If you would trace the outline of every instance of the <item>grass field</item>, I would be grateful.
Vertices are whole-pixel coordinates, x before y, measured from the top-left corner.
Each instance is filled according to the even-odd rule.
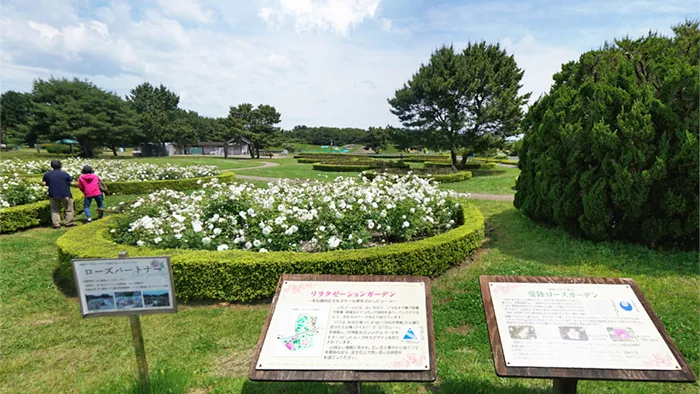
[[[698,352],[700,299],[697,291],[700,277],[697,270],[698,254],[694,252],[669,253],[652,251],[640,246],[617,243],[597,243],[575,239],[562,231],[536,225],[506,202],[474,201],[487,218],[487,238],[482,251],[469,262],[436,279],[433,284],[433,303],[439,380],[433,384],[364,384],[365,393],[551,393],[550,380],[498,379],[494,371],[478,285],[478,276],[484,274],[594,276],[629,277],[635,279],[697,375],[700,371]],[[52,281],[57,266],[55,241],[65,230],[40,229],[0,236],[0,302],[1,320],[0,392],[15,393],[73,392],[86,393],[137,393],[135,362],[127,318],[103,318],[81,319],[77,302],[59,292]],[[154,393],[342,393],[342,386],[336,384],[254,383],[246,379],[252,353],[270,305],[266,303],[239,305],[214,302],[180,306],[178,314],[143,316],[142,321]],[[601,382],[579,382],[579,393],[698,393],[698,385]],[[108,198],[109,205],[130,197]]]
[[[241,169],[236,171],[237,174],[259,176],[263,177],[284,178],[308,179],[327,180],[332,180],[340,176],[348,177],[349,176],[355,176],[359,173],[349,172],[336,172],[316,171],[312,169],[312,164],[300,164],[293,158],[285,158],[281,159],[267,160],[270,162],[279,164],[279,166],[266,168],[254,169]]]
[[[515,194],[514,188],[516,180],[520,173],[519,168],[497,167],[492,170],[472,170],[473,177],[469,180],[461,182],[444,184],[440,186],[443,189],[447,189],[459,192],[481,193],[500,194]]]

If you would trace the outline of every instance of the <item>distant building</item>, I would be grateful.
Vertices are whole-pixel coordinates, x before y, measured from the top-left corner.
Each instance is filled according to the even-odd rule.
[[[177,149],[177,155],[201,155],[226,156],[248,156],[253,148],[253,142],[244,137],[236,137],[226,142],[201,142],[197,144],[189,145]],[[226,148],[226,152],[224,152],[224,148]]]

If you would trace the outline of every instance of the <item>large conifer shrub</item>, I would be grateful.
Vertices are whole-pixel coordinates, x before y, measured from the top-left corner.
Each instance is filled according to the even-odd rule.
[[[670,38],[654,34],[635,40],[627,38],[583,54],[578,61],[563,65],[562,70],[554,76],[555,82],[549,93],[540,98],[531,108],[524,121],[525,135],[519,165],[522,171],[516,186],[515,205],[535,220],[558,225],[573,233],[597,240],[623,239],[655,246],[698,246],[699,165],[698,130],[699,124],[700,34],[697,21],[689,21],[673,28],[674,37]]]

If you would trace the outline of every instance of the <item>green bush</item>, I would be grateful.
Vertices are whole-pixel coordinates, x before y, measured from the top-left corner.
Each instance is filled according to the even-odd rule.
[[[373,169],[377,167],[373,165],[356,165],[344,164],[346,165],[336,164],[314,163],[312,167],[314,171],[315,170],[320,171],[345,172],[358,172]]]
[[[424,167],[427,168],[451,168],[453,164],[449,161],[425,161],[424,163]]]
[[[46,147],[46,151],[49,153],[60,154],[66,154],[70,153],[70,147],[69,145],[59,144],[51,144]]]
[[[482,163],[470,161],[467,161],[464,166],[463,170],[469,170],[488,169],[495,168],[495,164],[491,163]],[[425,161],[424,164],[425,168],[447,168],[452,167],[452,162],[432,161]]]
[[[173,270],[176,296],[182,300],[219,299],[231,301],[248,301],[274,295],[279,277],[283,274],[397,275],[417,275],[434,277],[461,263],[479,247],[484,235],[484,220],[479,210],[464,200],[460,226],[440,235],[412,242],[363,249],[316,253],[274,252],[262,253],[234,250],[220,252],[177,249],[158,250],[116,244],[109,237],[109,222],[112,217],[71,230],[57,240],[60,264],[59,271],[61,279],[71,286],[73,282],[70,260],[74,258],[111,258],[123,251],[128,252],[130,257],[147,256],[170,256]]]
[[[28,228],[51,223],[50,206],[49,200],[43,200],[38,202],[0,209],[0,233],[9,233]],[[76,188],[72,188],[73,199],[74,203],[74,210],[76,215],[83,211],[83,194]]]
[[[210,177],[187,178],[168,180],[136,181],[124,182],[104,182],[108,189],[105,194],[110,195],[119,194],[123,195],[134,194],[147,194],[158,190],[167,189],[181,191],[197,189],[201,183],[207,182],[214,178],[216,178],[223,182],[229,182],[235,180],[235,174],[231,172],[226,172]]]
[[[311,164],[320,162],[324,161],[321,159],[313,158],[309,158],[299,157],[301,158],[297,158],[297,163],[300,164]]]
[[[548,95],[544,96],[532,106],[525,120],[525,135],[519,165],[522,171],[516,186],[515,205],[532,219],[558,225],[571,232],[594,240],[623,239],[654,246],[698,246],[699,193],[699,169],[698,125],[700,121],[700,67],[698,63],[700,32],[697,21],[674,27],[675,37],[669,38],[654,34],[635,40],[627,38],[583,54],[578,61],[564,65]]]

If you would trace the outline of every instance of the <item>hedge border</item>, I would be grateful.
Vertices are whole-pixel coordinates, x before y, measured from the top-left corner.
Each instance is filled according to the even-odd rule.
[[[47,199],[31,203],[0,209],[0,234],[10,233],[37,226],[51,224],[50,201]],[[76,215],[82,212],[84,206],[83,201],[84,195],[76,188],[70,188],[73,196],[74,211]]]
[[[468,180],[472,178],[472,172],[468,171],[459,171],[461,172],[450,174],[445,174],[423,175],[415,175],[424,179],[429,179],[435,181],[439,183],[453,183]],[[377,172],[369,170],[371,171],[364,171],[362,174],[370,180],[377,176]],[[403,175],[401,174],[387,173],[387,175]]]
[[[312,169],[318,171],[323,171],[346,172],[359,172],[374,169],[376,168],[376,166],[370,165],[341,165],[321,163],[315,163],[312,165]]]
[[[168,180],[137,181],[119,182],[105,182],[108,190],[105,194],[109,195],[122,194],[120,195],[131,194],[146,194],[163,189],[167,189],[181,191],[196,189],[201,183],[210,181],[215,178],[223,182],[229,182],[235,180],[235,174],[232,172],[222,172],[220,174],[208,177],[184,178]]]
[[[244,302],[271,296],[275,293],[278,279],[282,274],[307,274],[372,275],[400,275],[437,276],[454,266],[460,264],[479,247],[484,236],[484,219],[478,208],[466,201],[460,201],[462,206],[459,227],[445,233],[417,241],[363,249],[313,253],[291,252],[275,252],[261,253],[237,250],[219,252],[176,249],[151,249],[117,244],[109,238],[110,217],[87,225],[78,227],[64,234],[56,241],[59,257],[59,276],[70,291],[74,291],[70,260],[74,258],[114,258],[120,251],[128,252],[130,257],[167,255],[171,258],[176,294],[182,301],[212,299]]]

